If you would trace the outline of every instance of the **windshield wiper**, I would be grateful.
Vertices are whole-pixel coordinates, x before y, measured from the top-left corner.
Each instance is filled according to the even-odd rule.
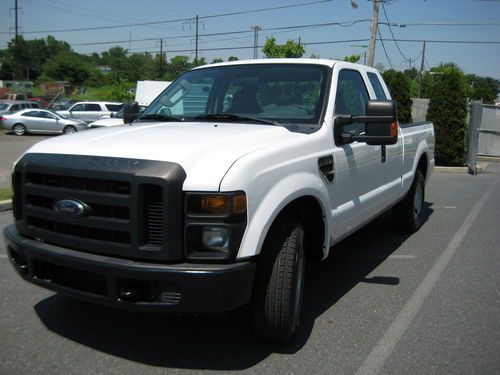
[[[148,114],[138,117],[138,120],[145,120],[164,121],[179,121],[179,122],[183,121],[183,119],[174,117],[173,116],[158,114]]]
[[[217,113],[215,114],[208,114],[198,115],[193,118],[197,120],[211,120],[234,121],[251,121],[260,123],[265,124],[276,125],[280,125],[278,122],[255,117],[248,116],[244,116],[231,113]]]

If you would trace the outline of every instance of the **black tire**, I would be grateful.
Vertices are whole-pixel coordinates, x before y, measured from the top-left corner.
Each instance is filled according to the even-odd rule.
[[[23,124],[17,123],[12,126],[12,131],[13,131],[15,135],[21,136],[27,133],[26,128]]]
[[[422,225],[423,221],[422,214],[425,197],[425,181],[424,176],[421,170],[417,170],[411,187],[404,199],[393,208],[393,215],[395,222],[397,228],[403,231],[411,233],[416,232]]]
[[[304,232],[300,221],[296,219],[280,219],[272,228],[264,244],[257,268],[255,291],[253,298],[253,304],[255,327],[257,336],[267,341],[282,343],[286,343],[290,341],[299,327],[306,263],[304,245]]]
[[[76,127],[75,127],[71,125],[68,125],[63,128],[63,134],[69,134],[77,132],[77,131]]]

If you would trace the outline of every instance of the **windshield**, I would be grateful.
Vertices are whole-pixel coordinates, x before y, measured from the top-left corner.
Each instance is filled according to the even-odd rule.
[[[6,110],[8,108],[8,104],[2,103],[0,103],[0,110]]]
[[[164,116],[185,121],[215,120],[214,114],[221,120],[227,119],[237,123],[236,116],[227,116],[227,114],[238,115],[247,121],[254,119],[269,120],[268,123],[311,125],[318,125],[321,118],[329,67],[310,64],[250,64],[202,68],[187,72],[173,83],[149,106],[141,117],[151,118]]]

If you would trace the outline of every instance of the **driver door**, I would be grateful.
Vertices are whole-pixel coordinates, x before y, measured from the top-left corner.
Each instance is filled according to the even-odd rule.
[[[380,188],[386,183],[386,177],[384,173],[384,165],[381,160],[381,146],[372,146],[362,142],[355,142],[347,144],[337,144],[334,150],[335,173],[336,177],[335,182],[329,185],[329,191],[333,212],[333,219],[336,224],[335,236],[344,238],[379,212],[382,206],[377,200]],[[338,73],[338,80],[335,98],[335,116],[344,115],[361,116],[365,115],[366,105],[370,98],[364,78],[358,70],[342,69]],[[344,133],[363,134],[365,123],[354,123],[344,126]]]

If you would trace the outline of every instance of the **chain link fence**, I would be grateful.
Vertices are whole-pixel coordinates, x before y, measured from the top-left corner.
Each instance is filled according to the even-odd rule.
[[[412,98],[412,110],[411,108],[412,120],[414,122],[421,122],[426,121],[426,116],[429,105],[430,99],[420,98]]]

